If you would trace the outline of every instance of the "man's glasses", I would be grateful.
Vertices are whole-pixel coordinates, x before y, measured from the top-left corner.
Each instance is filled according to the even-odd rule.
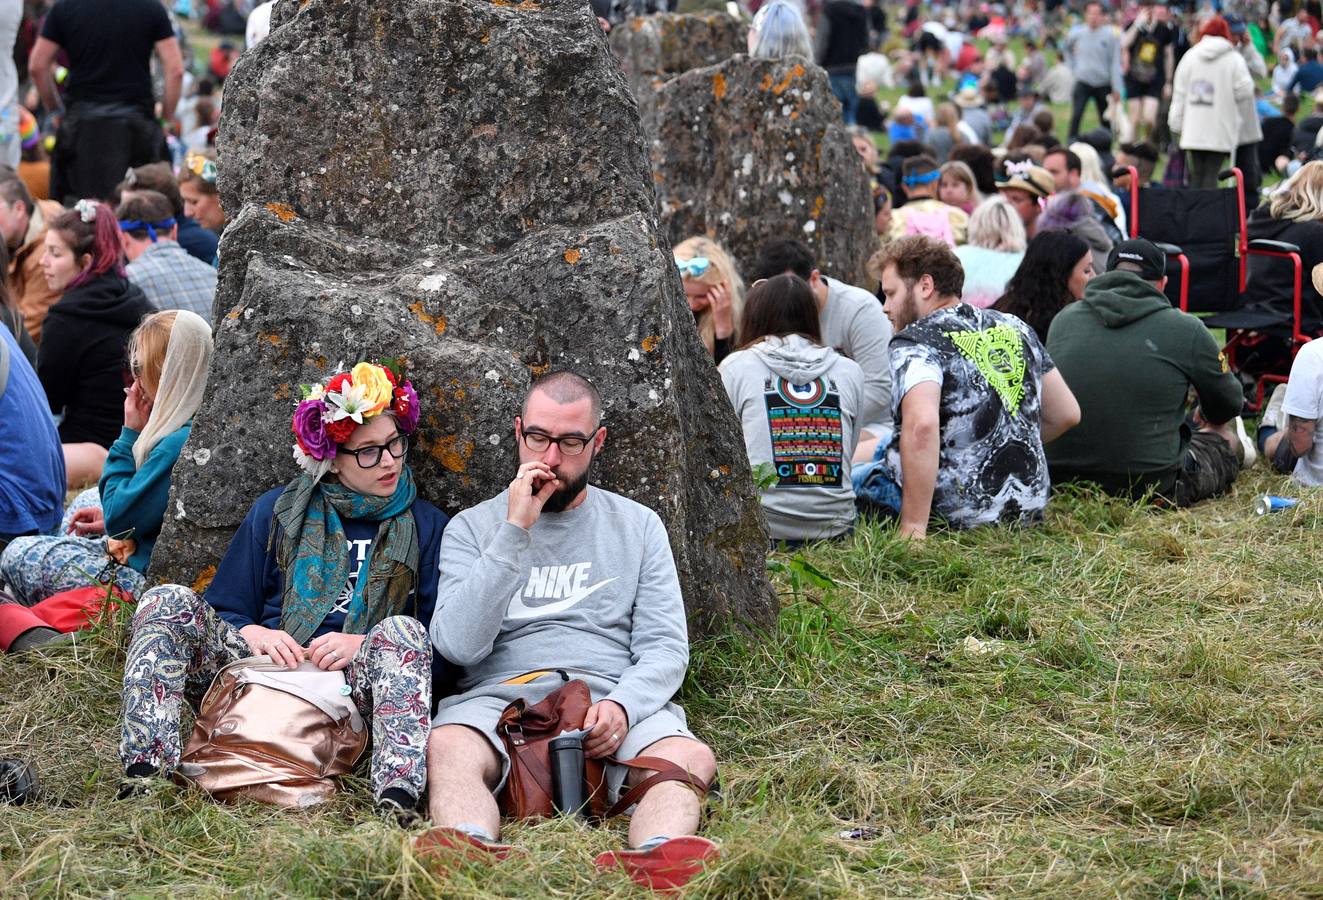
[[[684,260],[676,259],[675,261],[682,277],[700,277],[706,273],[711,265],[710,260],[702,256]]]
[[[407,435],[399,434],[386,444],[382,445],[372,445],[355,449],[341,447],[339,452],[354,455],[360,468],[369,469],[378,465],[382,458],[383,451],[388,451],[393,458],[400,459],[404,457],[409,447],[409,439]]]
[[[522,437],[526,446],[533,452],[542,452],[548,449],[552,443],[556,444],[564,456],[575,456],[580,455],[592,440],[592,437],[584,437],[577,435],[568,435],[556,437],[537,431],[522,430]],[[594,436],[598,430],[594,429]]]

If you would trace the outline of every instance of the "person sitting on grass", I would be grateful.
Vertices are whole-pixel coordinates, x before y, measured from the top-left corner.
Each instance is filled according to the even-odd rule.
[[[876,445],[873,464],[855,469],[856,492],[879,511],[899,516],[900,537],[924,540],[932,517],[961,528],[998,523],[1037,523],[1048,501],[1049,481],[1043,446],[1079,423],[1080,411],[1070,390],[1031,328],[1012,316],[960,302],[964,274],[954,252],[942,243],[920,235],[889,243],[870,260],[870,271],[881,280],[885,311],[896,330],[890,349],[895,433],[889,442]]]
[[[124,426],[109,451],[99,485],[79,495],[70,505],[58,534],[16,538],[0,556],[0,573],[18,600],[30,606],[56,593],[104,581],[135,597],[144,585],[144,575],[165,516],[172,470],[186,441],[205,388],[213,338],[208,323],[193,313],[171,311],[149,315],[131,336],[128,353],[133,382],[124,392]]]
[[[936,238],[951,246],[965,243],[968,217],[962,209],[944,203],[937,198],[941,172],[935,157],[923,154],[905,160],[902,169],[902,184],[909,200],[893,212],[890,236],[893,240],[906,235],[923,234]]]
[[[1277,472],[1291,476],[1296,483],[1308,487],[1323,486],[1323,434],[1318,433],[1323,417],[1323,341],[1310,341],[1300,348],[1291,366],[1288,383],[1277,385],[1262,415],[1256,436],[1259,449]],[[1316,290],[1323,292],[1323,264],[1313,268],[1311,277]]]
[[[19,343],[7,329],[0,328],[0,420],[10,425],[0,430],[0,554],[15,537],[47,533],[55,530],[62,515],[66,491],[63,453],[54,424],[49,416],[44,393],[35,372],[21,352]]]
[[[747,298],[741,330],[746,346],[727,357],[719,367],[723,383],[742,424],[746,449],[752,464],[771,466],[777,480],[759,495],[772,539],[793,544],[848,535],[854,525],[855,507],[849,466],[859,434],[864,397],[864,374],[858,363],[825,346],[820,330],[817,304],[809,285],[795,274],[781,274],[756,282]]]
[[[675,246],[673,254],[700,339],[717,364],[737,345],[736,330],[743,306],[744,284],[729,254],[716,242],[706,237],[696,236],[685,239]]]
[[[1197,318],[1172,307],[1164,293],[1166,262],[1163,252],[1148,240],[1136,239],[1120,242],[1109,256],[1107,273],[1090,281],[1081,301],[1066,306],[1051,323],[1047,349],[1079,399],[1084,418],[1081,426],[1047,448],[1052,482],[1083,481],[1100,485],[1107,493],[1137,498],[1152,490],[1166,501],[1182,507],[1225,492],[1235,480],[1246,453],[1237,432],[1243,392],[1210,333]],[[1187,422],[1186,397],[1193,386],[1199,399],[1199,415]]]
[[[117,210],[122,244],[127,261],[126,272],[129,279],[144,291],[150,302],[159,310],[184,309],[210,320],[217,282],[217,269],[191,256],[177,241],[178,225],[173,217],[169,199],[158,192],[138,190],[121,202]]]
[[[371,727],[371,782],[377,810],[410,823],[425,784],[424,756],[429,725],[432,661],[426,626],[436,601],[437,560],[447,517],[417,494],[413,474],[405,459],[420,413],[413,385],[382,364],[364,362],[310,389],[294,413],[295,457],[303,472],[289,484],[262,494],[245,517],[203,597],[184,585],[161,585],[142,595],[133,617],[125,667],[120,755],[126,772],[121,798],[137,793],[152,776],[172,774],[180,762],[181,700],[197,703],[221,667],[249,656],[263,655],[294,670],[305,658],[323,670],[344,671],[351,698]]]
[[[431,639],[442,657],[461,667],[460,693],[441,700],[428,749],[430,813],[436,828],[420,839],[419,848],[504,858],[512,849],[499,843],[500,813],[495,795],[509,774],[509,760],[495,726],[511,701],[537,702],[563,683],[556,669],[572,672],[590,687],[593,703],[585,719],[584,754],[591,759],[631,760],[642,755],[659,757],[708,786],[717,772],[713,752],[690,733],[682,710],[672,700],[685,676],[689,655],[685,607],[666,529],[655,511],[589,483],[590,468],[606,441],[599,391],[580,374],[561,370],[535,381],[513,423],[520,467],[506,491],[456,516],[442,544],[440,594],[431,625]],[[600,868],[624,868],[641,883],[653,884],[652,873],[681,865],[691,873],[716,852],[715,844],[693,835],[699,825],[702,797],[689,782],[663,779],[639,797],[629,828],[629,851],[605,852],[596,858]],[[613,803],[631,769],[607,762],[607,794]]]

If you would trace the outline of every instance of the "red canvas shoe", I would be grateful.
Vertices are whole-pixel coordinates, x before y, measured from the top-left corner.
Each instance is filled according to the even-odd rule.
[[[445,862],[460,859],[467,861],[485,860],[500,861],[516,853],[516,848],[506,844],[484,842],[461,830],[449,827],[436,827],[419,836],[414,842],[414,848],[418,855],[435,862]]]
[[[704,862],[719,856],[719,848],[713,841],[697,836],[684,836],[670,839],[649,850],[626,850],[605,852],[596,857],[595,864],[601,870],[620,868],[637,884],[658,891],[675,890],[684,886],[703,869]]]

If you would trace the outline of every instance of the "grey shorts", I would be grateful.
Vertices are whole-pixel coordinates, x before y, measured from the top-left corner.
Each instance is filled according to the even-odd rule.
[[[483,734],[499,756],[502,768],[496,791],[502,787],[509,772],[509,759],[495,729],[502,712],[513,699],[521,696],[532,705],[563,683],[559,678],[549,677],[527,685],[508,685],[500,684],[478,687],[469,692],[442,700],[439,711],[433,721],[433,728],[449,725],[465,725]],[[697,740],[687,727],[684,711],[678,705],[668,702],[658,711],[631,726],[614,757],[628,761],[640,755],[645,749],[660,740],[670,737],[682,737]],[[629,773],[628,767],[608,764],[606,768],[606,781],[609,803],[614,804]],[[592,690],[592,698],[595,703],[605,696],[605,692],[599,693],[595,678],[585,678]]]

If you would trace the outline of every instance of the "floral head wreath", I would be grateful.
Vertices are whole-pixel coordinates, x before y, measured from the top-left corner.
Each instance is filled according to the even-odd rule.
[[[75,211],[79,213],[81,220],[84,224],[90,224],[96,221],[98,209],[98,202],[90,199],[80,199],[74,206]]]
[[[189,152],[185,159],[185,167],[191,172],[209,185],[215,185],[218,178],[218,170],[215,162],[199,154]]]
[[[416,430],[419,416],[418,397],[411,383],[404,379],[397,361],[390,360],[381,362],[360,362],[349,371],[335,375],[322,384],[301,386],[301,400],[293,415],[292,430],[296,438],[293,455],[299,466],[317,481],[327,472],[340,444],[347,441],[356,427],[385,412],[394,413],[400,433],[411,434]]]

